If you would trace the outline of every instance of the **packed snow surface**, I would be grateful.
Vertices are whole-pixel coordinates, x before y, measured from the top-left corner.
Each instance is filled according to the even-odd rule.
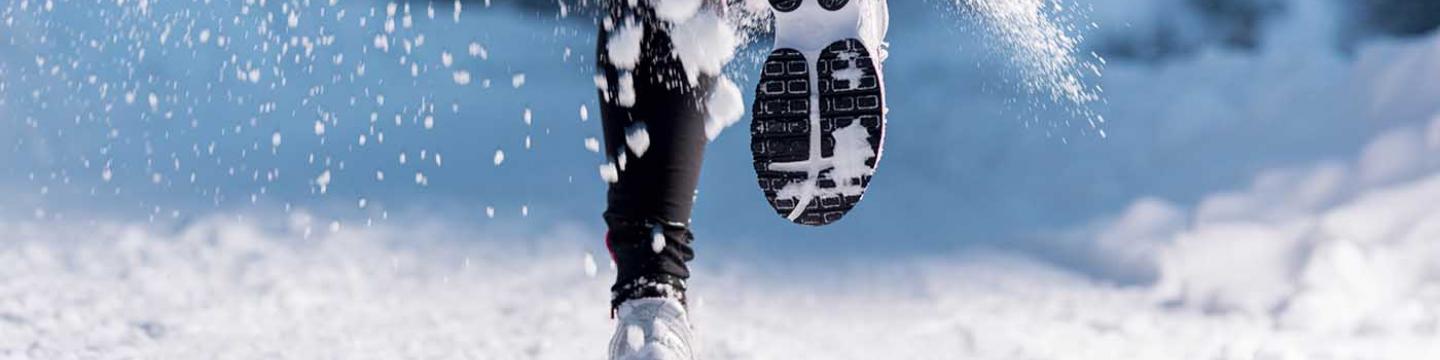
[[[298,211],[288,219],[211,217],[162,230],[153,225],[121,222],[4,221],[0,231],[0,356],[10,358],[128,357],[145,358],[480,358],[588,359],[601,357],[611,333],[607,288],[615,270],[589,260],[600,235],[592,229],[561,226],[534,238],[510,238],[466,224],[433,218],[371,226],[331,224],[327,232],[314,231],[325,225]],[[897,261],[861,261],[849,266],[712,262],[693,281],[691,316],[697,328],[698,350],[706,359],[797,358],[857,359],[902,358],[1168,359],[1173,358],[1430,358],[1438,354],[1436,292],[1407,306],[1365,308],[1401,322],[1354,334],[1293,330],[1284,319],[1268,313],[1215,313],[1200,308],[1171,307],[1153,289],[1114,287],[1011,256],[973,254]],[[1356,314],[1353,307],[1336,307],[1341,314]]]

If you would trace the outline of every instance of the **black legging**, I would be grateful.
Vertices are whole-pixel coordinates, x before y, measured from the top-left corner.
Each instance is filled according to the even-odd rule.
[[[597,44],[598,71],[608,86],[600,92],[606,154],[617,165],[624,156],[624,169],[619,172],[618,182],[611,184],[608,193],[608,207],[604,215],[609,229],[607,245],[618,268],[616,283],[612,288],[612,306],[617,307],[626,300],[653,297],[670,297],[683,302],[689,271],[687,264],[694,256],[689,225],[706,142],[704,100],[714,83],[714,77],[702,77],[697,85],[689,84],[680,61],[672,55],[671,41],[661,22],[647,8],[631,9],[623,5],[615,5],[608,13],[617,30],[630,17],[644,25],[640,62],[634,69],[620,70],[611,64],[606,50],[610,32],[601,27]],[[644,123],[649,136],[649,147],[642,157],[626,147],[626,131],[637,123]],[[622,106],[619,102],[621,75],[628,71],[633,77],[635,103],[631,106]],[[654,251],[654,233],[657,229],[663,232],[665,243],[661,252]]]

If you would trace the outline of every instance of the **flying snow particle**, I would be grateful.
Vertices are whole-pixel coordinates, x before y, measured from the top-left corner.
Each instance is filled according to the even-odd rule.
[[[589,117],[589,113],[588,106],[586,105],[581,105],[579,109],[580,118],[582,122],[588,121]]]
[[[389,48],[389,41],[388,37],[384,34],[377,34],[373,39],[373,47],[377,48],[384,52],[388,52]]]
[[[533,116],[532,110],[528,107],[524,109],[522,116],[523,121],[527,126],[532,124]]]
[[[282,137],[281,132],[277,131],[272,134],[271,140],[272,148],[277,148],[281,145],[282,139]]]
[[[481,45],[477,43],[471,42],[468,47],[468,53],[473,57],[477,57],[483,60],[488,59],[488,51]]]
[[[320,174],[314,181],[315,184],[320,187],[320,193],[323,194],[327,193],[328,189],[328,186],[332,180],[331,176],[331,172],[327,169]]]
[[[595,260],[593,254],[589,252],[585,252],[583,259],[583,268],[585,273],[587,277],[593,278],[597,275],[598,269],[598,265]]]
[[[467,85],[471,83],[471,75],[468,71],[464,70],[458,70],[453,73],[453,80],[456,84],[461,85]]]
[[[584,140],[584,145],[587,150],[593,153],[599,153],[600,149],[600,144],[599,140],[593,137],[589,137]]]
[[[326,127],[323,121],[316,121],[314,124],[314,133],[318,136],[323,136],[326,131]]]
[[[647,127],[644,122],[637,122],[626,129],[626,134],[625,136],[627,148],[638,157],[643,157],[648,150],[651,143]]]
[[[607,77],[603,74],[596,74],[593,78],[594,83],[597,89],[601,91],[608,91],[609,86],[609,82]]]
[[[519,73],[512,75],[512,87],[517,89],[525,85],[526,81],[526,75],[523,73]]]
[[[666,240],[662,230],[662,226],[657,224],[652,229],[652,239],[651,248],[654,253],[661,253],[665,249],[666,245]]]
[[[447,51],[441,53],[441,58],[443,66],[448,68],[448,67],[452,66],[453,62],[453,56]]]
[[[637,99],[634,84],[634,77],[630,72],[626,72],[619,77],[619,88],[616,101],[620,105],[624,107],[631,107],[635,105]]]
[[[606,42],[606,55],[609,63],[618,69],[625,70],[634,69],[638,63],[641,56],[641,45],[644,33],[644,23],[638,23],[633,20],[627,20],[625,24],[608,38]]]
[[[492,220],[495,216],[495,209],[490,206],[485,207],[485,211],[487,218],[492,218]]]
[[[614,162],[609,162],[600,166],[599,171],[601,179],[610,184],[617,183],[619,180],[619,170]]]
[[[425,129],[432,129],[434,126],[434,117],[432,116],[426,116],[423,123]]]
[[[453,22],[459,23],[461,14],[463,7],[461,0],[454,0],[453,5],[453,12],[452,14]]]
[[[494,165],[497,166],[501,165],[505,159],[505,154],[503,150],[497,149],[495,152],[493,160]]]

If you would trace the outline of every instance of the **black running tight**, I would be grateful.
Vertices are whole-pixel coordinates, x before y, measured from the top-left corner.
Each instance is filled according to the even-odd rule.
[[[672,55],[671,41],[663,25],[647,8],[629,8],[617,0],[608,12],[610,26],[602,24],[597,42],[597,83],[601,83],[600,96],[604,132],[605,154],[618,170],[618,181],[609,185],[607,210],[603,216],[609,228],[607,245],[618,268],[616,283],[612,288],[612,306],[617,307],[626,300],[653,297],[671,297],[683,302],[689,271],[687,263],[694,258],[689,224],[706,143],[704,100],[715,79],[703,77],[695,84],[690,84],[679,60]],[[617,68],[607,52],[608,39],[627,23],[627,19],[644,27],[639,60],[632,68]],[[627,134],[642,128],[648,135],[648,148],[639,153],[627,141]],[[625,102],[633,94],[633,104]]]

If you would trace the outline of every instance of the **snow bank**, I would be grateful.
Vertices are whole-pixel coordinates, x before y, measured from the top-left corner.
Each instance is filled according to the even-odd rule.
[[[1193,225],[1180,232],[1158,254],[1161,278],[1156,290],[1159,297],[1186,305],[1221,311],[1242,312],[1271,319],[1285,329],[1355,336],[1369,334],[1411,334],[1434,335],[1440,320],[1440,262],[1440,207],[1433,206],[1440,200],[1440,175],[1401,184],[1365,191],[1354,200],[1317,212],[1276,215],[1275,221],[1262,218],[1211,220],[1196,215]],[[1268,212],[1262,208],[1249,208],[1253,211]]]
[[[1358,109],[1369,120],[1400,125],[1378,135],[1348,161],[1324,161],[1309,165],[1268,170],[1257,175],[1248,189],[1207,195],[1190,209],[1154,198],[1138,201],[1124,214],[1090,231],[1097,240],[1094,250],[1101,262],[1130,265],[1130,271],[1156,271],[1155,296],[1177,305],[1264,318],[1287,330],[1348,336],[1404,334],[1433,337],[1440,325],[1440,254],[1440,160],[1440,111],[1433,99],[1440,98],[1440,89],[1422,75],[1440,71],[1440,35],[1407,45],[1383,44],[1361,49],[1358,61],[1349,72],[1357,100],[1362,104],[1383,104]]]

